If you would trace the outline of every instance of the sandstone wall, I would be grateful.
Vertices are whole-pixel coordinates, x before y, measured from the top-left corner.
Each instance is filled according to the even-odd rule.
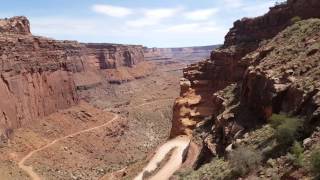
[[[29,22],[27,18],[21,16],[17,16],[9,19],[0,19],[0,33],[7,33],[18,34],[22,34],[26,35],[31,34],[30,30],[30,26]]]
[[[196,60],[200,61],[198,60],[206,59],[210,57],[210,52],[214,49],[219,47],[219,45],[214,45],[210,46],[205,46],[191,47],[171,48],[145,48],[144,52],[146,60],[154,60],[171,59],[175,59],[185,61]]]
[[[75,85],[72,74],[79,72],[84,71],[83,58],[82,50],[83,46],[75,42],[67,41],[57,41],[50,39],[40,37],[36,37],[26,32],[27,27],[20,29],[20,25],[24,24],[28,25],[30,23],[24,18],[14,18],[8,20],[9,24],[13,22],[18,25],[18,29],[10,28],[10,33],[0,32],[0,60],[1,64],[0,71],[0,95],[2,99],[0,103],[0,130],[3,131],[6,129],[16,128],[52,113],[58,110],[67,108],[78,103],[78,98]]]
[[[99,69],[115,69],[121,67],[132,67],[137,64],[144,61],[144,55],[143,46],[135,45],[124,45],[116,44],[91,43],[87,44],[83,44],[86,46],[87,50],[87,54],[89,58],[89,62],[91,66],[96,68]]]
[[[117,77],[118,71],[122,72],[133,72],[126,76],[122,77],[123,81],[128,80],[128,77],[133,79],[137,77],[142,77],[147,74],[150,70],[149,66],[144,64],[143,46],[107,44],[81,44],[75,41],[59,41],[47,38],[33,36],[31,33],[28,19],[24,17],[15,17],[8,19],[0,19],[0,96],[2,99],[0,102],[0,140],[8,136],[8,132],[12,132],[12,129],[21,127],[25,124],[30,123],[40,118],[62,109],[68,108],[79,103],[79,98],[76,89],[86,89],[94,87],[100,84],[104,79],[108,80]]]
[[[203,108],[204,104],[209,104],[212,110],[211,115],[215,125],[213,130],[225,138],[228,130],[226,128],[234,118],[229,112],[226,112],[224,98],[220,98],[218,91],[223,89],[233,83],[238,83],[238,87],[242,83],[245,75],[248,67],[253,64],[241,60],[244,56],[256,50],[261,45],[266,44],[268,39],[272,38],[287,27],[292,24],[291,19],[297,15],[302,19],[306,19],[314,17],[320,17],[320,1],[314,0],[289,0],[288,2],[271,8],[269,12],[263,16],[251,19],[247,18],[237,21],[226,36],[224,45],[219,49],[212,51],[210,60],[195,64],[190,66],[184,70],[184,78],[181,88],[182,93],[175,103],[173,122],[173,126],[171,136],[183,134],[187,134],[191,136],[192,131],[204,118],[195,117],[193,112],[200,112],[199,108]],[[261,91],[257,87],[264,85],[259,83],[255,86],[246,91],[253,93],[257,93]],[[206,89],[204,92],[203,87],[199,88],[199,82],[206,82]],[[197,95],[198,103],[190,103],[188,99],[192,99]],[[263,58],[270,51],[266,50],[261,53],[259,58]],[[262,117],[261,113],[256,113],[257,117]],[[253,109],[260,107],[252,104]],[[270,111],[266,106],[263,111]],[[225,116],[217,116],[225,112]]]

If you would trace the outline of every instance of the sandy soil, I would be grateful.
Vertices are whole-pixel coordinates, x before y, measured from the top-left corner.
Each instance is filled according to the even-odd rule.
[[[156,150],[155,154],[148,164],[144,167],[143,171],[138,174],[138,176],[136,176],[134,180],[143,180],[144,178],[144,174],[152,172],[156,170],[161,162],[172,149],[174,149],[169,159],[165,164],[163,167],[161,167],[159,171],[155,173],[155,175],[148,179],[153,180],[164,180],[169,179],[174,172],[178,170],[181,166],[183,162],[183,157],[184,153],[188,147],[191,140],[187,137],[178,137],[176,138],[171,140],[162,145],[159,149]]]
[[[82,98],[86,101],[77,106],[51,115],[45,118],[29,124],[25,127],[15,131],[13,138],[8,146],[0,148],[0,179],[8,180],[15,179],[19,180],[30,179],[31,175],[34,179],[41,178],[50,180],[63,179],[98,179],[109,173],[123,170],[147,159],[147,155],[160,144],[166,141],[169,135],[171,126],[172,107],[174,98],[178,96],[179,91],[178,82],[181,75],[180,71],[165,72],[166,67],[160,67],[149,77],[118,85],[104,84],[96,88],[80,92]],[[119,118],[113,123],[104,124],[114,118],[114,114],[118,114]],[[142,169],[133,167],[138,173]]]

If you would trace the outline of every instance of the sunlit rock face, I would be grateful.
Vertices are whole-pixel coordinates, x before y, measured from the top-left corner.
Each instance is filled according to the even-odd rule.
[[[206,129],[211,130],[211,136],[204,141],[215,154],[217,144],[217,149],[223,150],[234,138],[240,132],[260,122],[264,122],[272,113],[282,111],[291,112],[306,115],[311,122],[318,116],[317,95],[316,85],[309,86],[312,90],[300,90],[292,86],[308,87],[299,83],[313,81],[307,80],[307,76],[301,78],[290,75],[298,69],[302,68],[305,73],[311,73],[314,78],[318,67],[317,58],[317,50],[312,50],[312,46],[318,46],[313,42],[318,42],[316,27],[317,22],[306,23],[315,34],[309,34],[311,39],[307,38],[303,39],[298,38],[305,43],[297,44],[281,36],[281,32],[294,24],[293,19],[307,19],[320,16],[320,1],[312,0],[289,0],[289,1],[271,8],[269,12],[262,16],[255,18],[246,18],[236,21],[226,36],[224,45],[220,48],[212,51],[210,60],[205,61],[191,65],[184,70],[184,78],[181,83],[181,96],[177,98],[174,109],[172,137],[184,134],[192,136],[194,129],[201,125],[205,119],[211,118],[211,126]],[[301,49],[297,49],[302,58],[282,56],[282,52],[286,52],[289,46],[291,50],[301,46]],[[275,81],[271,78],[279,75],[280,80]],[[307,64],[301,62],[310,62],[309,67],[300,66]],[[294,64],[300,68],[293,68],[288,64]],[[287,76],[280,72],[281,68],[283,72],[287,72]],[[269,55],[274,53],[280,53],[276,55]],[[314,60],[307,61],[310,57]],[[288,33],[287,38],[292,37]],[[274,67],[276,71],[271,72]],[[291,80],[295,82],[293,86]]]
[[[7,19],[0,19],[0,92],[1,101],[0,102],[0,134],[5,134],[13,129],[22,127],[52,113],[56,112],[61,109],[65,109],[77,104],[79,100],[77,89],[90,88],[99,85],[105,79],[111,78],[112,74],[103,70],[121,71],[124,66],[128,68],[136,74],[122,77],[125,81],[130,77],[141,77],[151,70],[148,65],[138,66],[144,61],[143,46],[104,44],[82,44],[75,41],[59,41],[43,37],[33,36],[30,31],[29,20],[25,17],[15,17]]]
[[[144,51],[143,46],[137,45],[126,45],[116,44],[94,43],[90,43],[88,44],[84,44],[87,48],[87,53],[89,57],[91,65],[94,66],[99,69],[113,69],[125,66],[126,67],[132,67],[143,61],[144,61]]]

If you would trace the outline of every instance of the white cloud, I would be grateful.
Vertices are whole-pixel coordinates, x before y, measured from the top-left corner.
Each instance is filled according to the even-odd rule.
[[[224,33],[228,30],[224,28],[217,25],[216,23],[212,22],[204,22],[202,23],[191,23],[179,24],[171,26],[169,26],[163,29],[160,29],[159,32],[173,33],[182,34],[186,33],[190,34],[190,33],[194,34],[203,33],[213,33],[215,32]]]
[[[188,12],[184,14],[187,19],[196,21],[207,20],[213,15],[217,13],[219,10],[216,8],[212,8],[210,9],[205,9],[197,10],[189,12]]]
[[[128,21],[126,23],[127,26],[135,28],[142,28],[142,27],[155,25],[159,23],[159,20],[155,20],[150,18],[141,18],[139,19]]]
[[[245,13],[244,16],[250,17],[254,17],[263,15],[264,13],[268,12],[269,8],[270,7],[271,7],[275,4],[275,0],[267,2],[261,4],[246,6],[242,7],[241,10]]]
[[[145,17],[147,18],[158,19],[162,19],[171,17],[177,14],[181,9],[180,7],[176,8],[164,8],[148,10],[145,11]]]
[[[156,25],[160,23],[163,19],[169,18],[174,16],[183,9],[179,7],[177,8],[161,8],[157,9],[143,10],[143,17],[138,19],[127,21],[126,24],[127,25],[131,27],[137,28],[141,28],[147,26]]]
[[[117,6],[107,5],[101,4],[97,4],[92,6],[92,9],[94,12],[106,15],[113,17],[125,17],[133,13],[133,10],[128,8]]]
[[[31,29],[33,33],[38,34],[42,34],[50,36],[58,34],[65,34],[82,35],[86,35],[98,28],[98,24],[94,21],[87,19],[64,18],[60,17],[38,17],[36,18],[30,18],[31,24]]]
[[[238,8],[243,6],[244,4],[242,0],[223,0],[224,5],[227,7],[234,8]]]

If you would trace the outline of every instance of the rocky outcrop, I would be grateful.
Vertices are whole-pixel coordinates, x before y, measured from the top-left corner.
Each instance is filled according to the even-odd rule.
[[[133,67],[133,66],[138,64],[143,61],[144,61],[144,57],[143,46],[137,45],[122,45],[118,44],[94,43],[90,43],[88,44],[84,44],[87,48],[87,52],[89,59],[90,65],[97,68],[98,69],[115,69],[121,67]]]
[[[211,118],[213,122],[210,128],[210,135],[203,139],[205,143],[213,153],[223,152],[226,146],[237,136],[258,124],[263,123],[272,113],[283,111],[299,115],[306,115],[309,122],[314,122],[318,117],[318,94],[317,85],[308,85],[306,84],[318,83],[316,70],[319,66],[316,47],[318,41],[316,23],[312,21],[312,33],[305,29],[294,26],[297,30],[292,34],[307,34],[293,42],[291,35],[285,32],[281,33],[274,40],[270,40],[287,27],[294,24],[294,20],[305,19],[316,17],[320,17],[320,2],[313,0],[289,0],[288,2],[272,7],[268,13],[263,16],[251,19],[247,18],[237,21],[226,36],[224,46],[212,52],[210,60],[191,65],[184,70],[184,78],[181,83],[181,95],[175,102],[173,121],[172,137],[183,134],[192,135],[205,119]],[[199,109],[206,109],[210,112],[201,113]],[[290,58],[284,54],[296,54]],[[311,90],[300,90],[308,87]],[[205,85],[199,86],[203,81]],[[295,75],[297,69],[299,73]],[[283,46],[281,46],[281,37]]]
[[[118,45],[110,44],[81,44],[75,41],[59,41],[47,38],[34,36],[30,33],[29,21],[24,17],[12,17],[14,18],[0,20],[0,95],[2,99],[0,103],[0,140],[5,139],[12,130],[21,127],[38,119],[48,115],[61,109],[65,109],[77,104],[80,100],[76,89],[86,89],[94,87],[100,84],[104,79],[108,80],[119,76],[115,75],[111,72],[133,72],[121,78],[125,79],[142,77],[151,72],[151,67],[144,65],[143,46]]]
[[[266,14],[262,16],[253,19],[249,18],[244,18],[235,22],[233,27],[230,30],[226,36],[225,39],[224,47],[229,47],[233,45],[245,44],[247,45],[248,43],[253,44],[257,47],[257,43],[263,40],[272,38],[287,27],[288,25],[292,24],[292,18],[297,17],[302,19],[306,19],[314,17],[319,17],[320,15],[319,9],[320,7],[319,1],[315,0],[288,0],[288,1],[275,6],[270,8],[270,11]]]
[[[59,110],[67,108],[78,103],[79,100],[76,92],[76,88],[72,74],[78,72],[84,71],[84,66],[82,50],[83,46],[76,42],[70,41],[58,41],[41,37],[31,36],[28,19],[21,17],[15,17],[11,19],[1,20],[1,29],[6,31],[0,33],[0,59],[1,63],[0,72],[0,95],[2,99],[0,103],[0,131],[2,132],[19,127]]]
[[[187,63],[190,62],[197,62],[200,60],[208,59],[210,56],[210,52],[214,49],[218,48],[220,46],[218,45],[213,45],[211,46],[199,46],[191,47],[171,48],[146,48],[145,46],[144,52],[146,60],[158,61],[165,60],[177,60],[182,61]]]
[[[29,35],[31,34],[30,29],[30,25],[29,21],[26,17],[20,16],[16,16],[18,17],[13,17],[9,19],[0,19],[0,33],[21,34],[24,35]]]
[[[87,61],[89,65],[92,69],[98,70],[102,75],[104,79],[111,83],[120,83],[129,81],[147,76],[152,72],[154,68],[153,63],[145,61],[144,54],[143,46],[137,45],[125,45],[117,44],[95,43],[90,43],[88,44],[84,44],[86,47]]]
[[[267,118],[273,113],[285,112],[297,116],[304,116],[308,125],[313,125],[320,124],[319,120],[320,116],[320,81],[319,77],[320,73],[319,64],[320,54],[319,50],[320,46],[320,19],[311,19],[297,23],[280,33],[268,43],[264,45],[252,53],[247,55],[242,61],[250,65],[244,77],[241,93],[241,104],[255,112],[256,117],[263,119]]]

